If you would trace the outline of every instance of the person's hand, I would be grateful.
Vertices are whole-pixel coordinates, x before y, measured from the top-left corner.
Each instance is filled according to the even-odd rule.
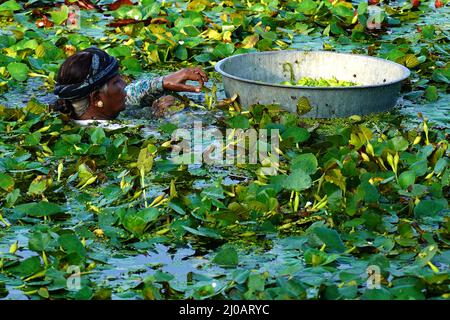
[[[208,78],[204,71],[199,67],[195,68],[186,68],[176,72],[168,75],[163,78],[163,88],[166,90],[177,91],[200,92],[203,87],[204,83],[208,81]],[[197,87],[185,84],[187,80],[199,81],[199,86]]]

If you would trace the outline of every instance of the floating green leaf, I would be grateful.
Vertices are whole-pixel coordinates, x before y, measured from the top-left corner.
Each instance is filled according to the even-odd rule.
[[[83,245],[76,235],[72,234],[63,234],[58,238],[58,242],[61,247],[69,254],[74,253],[80,256],[84,256],[86,255],[86,251]]]
[[[414,172],[412,171],[406,171],[402,173],[401,173],[399,177],[399,185],[404,189],[408,188],[410,185],[414,184],[415,180],[416,177]]]
[[[9,0],[0,5],[0,11],[16,11],[21,9],[21,6],[14,0]]]
[[[313,154],[309,153],[307,154],[303,154],[298,156],[293,159],[291,165],[291,169],[295,170],[296,169],[302,169],[304,173],[309,175],[313,174],[317,171],[318,167],[318,163],[317,159]]]
[[[60,25],[61,24],[68,18],[69,10],[69,9],[66,5],[62,5],[59,10],[50,12],[51,17],[53,21],[56,25]]]
[[[32,250],[38,252],[46,251],[48,247],[51,240],[51,236],[47,233],[43,232],[34,232],[29,238],[28,246],[30,250]]]
[[[22,63],[14,62],[10,62],[7,67],[8,71],[15,80],[20,81],[25,81],[28,77],[29,68],[26,64]]]

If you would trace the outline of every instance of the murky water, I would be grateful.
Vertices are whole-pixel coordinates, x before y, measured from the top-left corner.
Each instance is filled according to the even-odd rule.
[[[44,81],[42,78],[29,77],[24,85],[19,86],[19,85],[12,88],[0,95],[0,104],[9,107],[22,107],[32,99],[34,98],[41,103],[48,104],[54,101],[57,97],[51,92],[50,92],[45,88]]]

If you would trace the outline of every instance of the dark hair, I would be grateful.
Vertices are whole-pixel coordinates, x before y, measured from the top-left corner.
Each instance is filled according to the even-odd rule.
[[[84,81],[89,73],[91,64],[92,57],[92,53],[84,51],[76,53],[66,59],[60,67],[56,78],[56,82],[63,85],[74,84]],[[63,113],[68,114],[72,118],[76,118],[75,112],[71,102],[65,99],[57,99],[55,103],[49,107],[51,109]]]

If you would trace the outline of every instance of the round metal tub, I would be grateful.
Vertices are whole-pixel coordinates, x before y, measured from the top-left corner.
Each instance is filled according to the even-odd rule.
[[[304,117],[319,118],[345,117],[357,114],[366,114],[386,111],[395,106],[401,89],[401,82],[410,76],[410,71],[402,65],[386,60],[369,56],[323,51],[302,51],[287,50],[242,54],[229,57],[218,62],[215,66],[216,71],[222,74],[225,93],[228,98],[236,94],[241,105],[245,108],[255,104],[278,104],[292,112],[296,112],[298,100],[303,97],[307,98],[312,108]],[[291,65],[293,74],[297,80],[303,77],[322,78],[328,79],[334,77],[340,80],[350,81],[361,85],[346,87],[318,87],[281,85],[280,82],[291,80]]]

